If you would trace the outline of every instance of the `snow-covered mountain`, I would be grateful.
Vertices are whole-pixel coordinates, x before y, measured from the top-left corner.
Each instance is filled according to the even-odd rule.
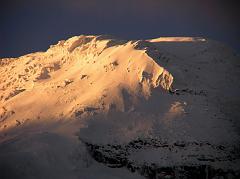
[[[18,58],[4,58],[0,60],[0,178],[174,178],[218,178],[222,177],[233,178],[239,177],[240,167],[239,131],[240,127],[240,96],[239,92],[240,86],[239,78],[240,72],[239,56],[225,45],[215,41],[201,38],[183,37],[163,37],[146,40],[122,40],[107,36],[88,36],[82,35],[60,41],[45,52],[38,52],[25,55]]]

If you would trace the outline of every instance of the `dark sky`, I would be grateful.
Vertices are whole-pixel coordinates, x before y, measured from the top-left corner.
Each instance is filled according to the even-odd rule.
[[[0,1],[0,57],[16,57],[30,52],[46,50],[50,44],[54,44],[59,40],[68,38],[75,35],[88,34],[109,34],[128,39],[143,39],[164,36],[200,36],[222,41],[234,48],[239,54],[240,50],[240,29],[239,25],[240,19],[239,5],[234,0],[137,0],[5,0]]]

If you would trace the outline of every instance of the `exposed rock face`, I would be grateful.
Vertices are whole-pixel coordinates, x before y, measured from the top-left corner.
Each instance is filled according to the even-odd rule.
[[[239,144],[240,115],[239,76],[240,76],[239,57],[229,48],[218,42],[201,38],[183,37],[168,37],[146,40],[121,40],[106,36],[86,36],[82,35],[59,41],[56,45],[52,45],[46,52],[38,52],[22,56],[18,58],[0,58],[0,169],[5,171],[0,178],[45,178],[50,171],[52,178],[88,178],[91,173],[98,173],[93,178],[100,176],[107,178],[102,170],[110,171],[109,178],[138,178],[144,176],[148,178],[238,178],[240,169]],[[19,164],[22,158],[27,158],[25,167],[15,168],[15,163]],[[128,171],[126,175],[121,175],[126,168],[134,173]],[[68,142],[64,152],[59,149]],[[60,142],[55,145],[50,145],[55,139]],[[8,175],[9,171],[18,175]],[[86,155],[88,163],[84,164]],[[56,171],[62,171],[60,176]],[[87,169],[81,166],[88,166]]]
[[[137,139],[132,141],[125,145],[118,145],[120,144],[113,145],[109,144],[105,145],[96,145],[86,142],[85,143],[89,152],[93,158],[97,161],[106,165],[112,168],[118,168],[125,167],[132,172],[138,172],[147,178],[155,179],[156,178],[164,179],[165,178],[197,178],[201,179],[208,178],[239,178],[240,174],[239,171],[235,171],[231,169],[225,170],[218,166],[211,165],[215,162],[221,163],[222,162],[235,162],[240,159],[239,153],[235,153],[236,151],[232,151],[221,145],[215,146],[207,142],[192,142],[178,141],[170,145],[167,141],[161,141],[157,139],[146,139]],[[162,150],[156,155],[154,156],[158,158],[158,162],[149,161],[134,157],[139,154],[143,156],[148,149],[155,153],[158,150]],[[163,158],[168,158],[168,160],[172,159],[168,157],[175,154],[180,156],[180,158],[176,157],[175,160],[178,160],[174,166],[168,165],[164,162]],[[206,149],[210,151],[208,155],[201,154],[201,151]],[[239,148],[237,151],[239,152]],[[184,151],[188,151],[187,153]]]

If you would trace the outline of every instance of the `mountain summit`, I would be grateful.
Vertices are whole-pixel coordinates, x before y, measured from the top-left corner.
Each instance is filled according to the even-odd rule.
[[[52,45],[46,52],[38,52],[25,55],[18,58],[6,58],[0,59],[0,178],[136,178],[197,177],[203,178],[224,177],[239,177],[239,137],[240,117],[239,113],[240,107],[239,95],[240,83],[239,57],[231,49],[216,41],[195,37],[163,37],[145,40],[122,40],[107,36],[82,35],[59,41],[56,45]]]

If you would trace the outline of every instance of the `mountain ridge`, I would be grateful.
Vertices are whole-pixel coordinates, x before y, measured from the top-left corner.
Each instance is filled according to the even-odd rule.
[[[218,42],[199,37],[162,37],[154,39],[140,40],[123,40],[108,36],[81,35],[60,41],[44,52],[37,52],[25,55],[18,58],[6,58],[0,59],[0,170],[5,171],[0,178],[30,178],[35,175],[40,178],[50,176],[54,178],[96,178],[96,176],[104,178],[139,178],[144,177],[148,178],[186,176],[205,178],[221,177],[234,178],[239,177],[239,131],[240,127],[239,116],[240,105],[238,88],[240,88],[239,78],[240,74],[239,65],[239,58],[229,48]],[[26,159],[26,163],[22,164],[22,159]],[[109,172],[106,176],[103,171]]]

